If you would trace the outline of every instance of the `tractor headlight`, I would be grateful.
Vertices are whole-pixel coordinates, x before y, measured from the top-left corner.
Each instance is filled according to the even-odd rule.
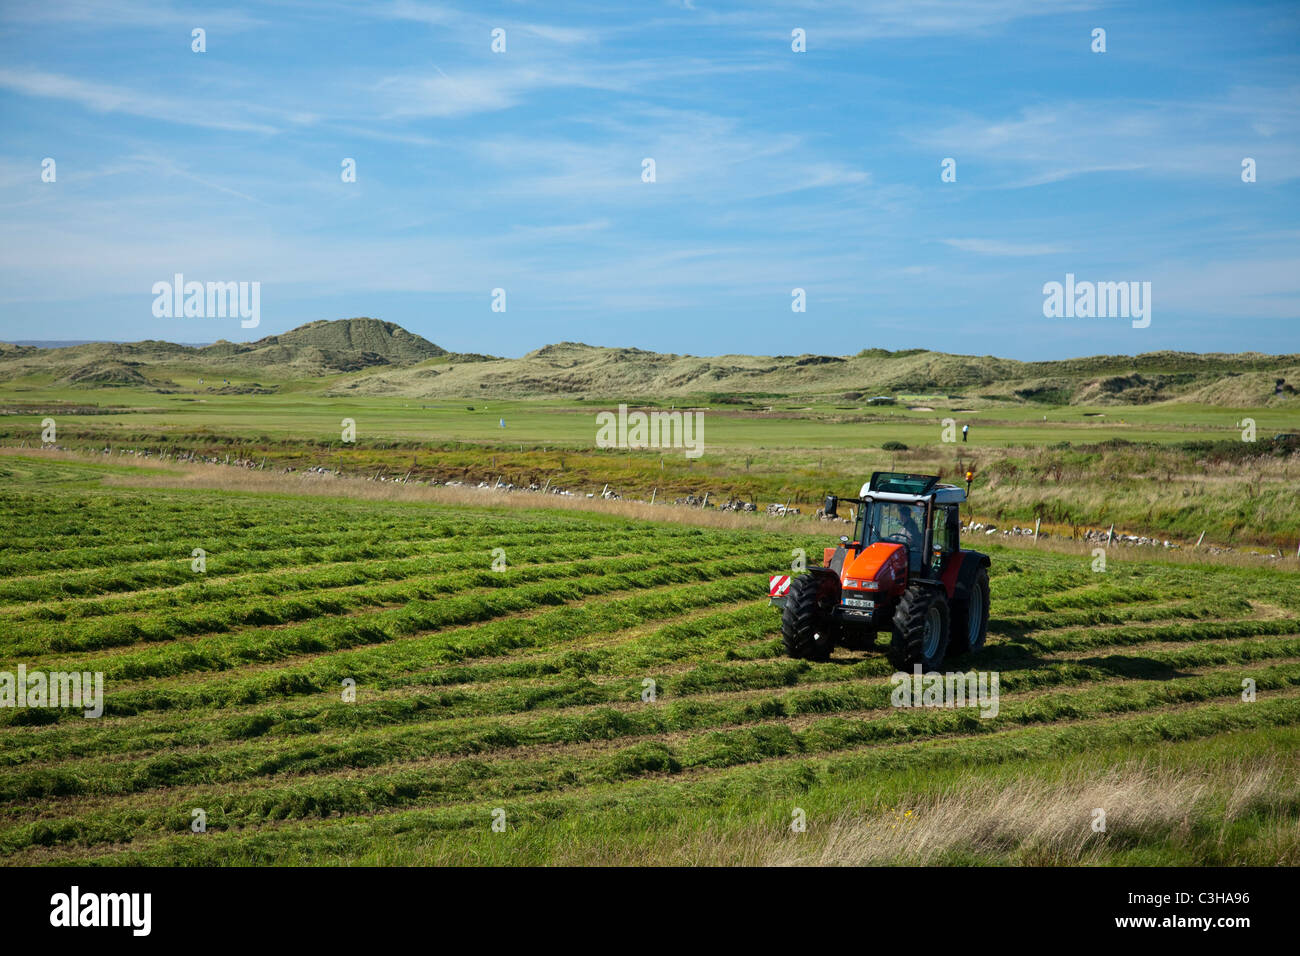
[[[875,581],[856,579],[844,579],[844,589],[865,590],[869,590],[874,591],[879,589],[879,584]]]

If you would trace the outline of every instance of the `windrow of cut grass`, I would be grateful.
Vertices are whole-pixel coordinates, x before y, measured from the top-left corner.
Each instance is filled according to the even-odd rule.
[[[292,589],[300,592],[289,597],[229,598],[208,604],[200,602],[198,610],[143,613],[127,612],[84,622],[72,635],[64,622],[31,624],[24,628],[25,641],[8,649],[17,656],[105,649],[227,633],[252,626],[271,627],[335,616],[361,623],[362,612],[368,609],[419,609],[423,602],[438,602],[437,615],[448,615],[447,620],[469,620],[468,610],[455,611],[458,602],[467,606],[481,598],[486,611],[498,597],[490,592],[508,592],[518,602],[542,602],[541,593],[561,593],[563,585],[584,586],[593,579],[603,579],[613,590],[627,584],[629,575],[641,574],[649,584],[664,583],[662,570],[666,564],[678,568],[723,559],[734,550],[724,544],[670,555],[657,551],[627,555],[620,545],[614,555],[596,560],[565,560],[564,547],[557,548],[555,563],[535,563],[496,573],[488,567],[442,574],[432,573],[427,561],[416,561],[403,578],[399,569],[382,568],[382,578],[401,582],[381,586],[374,583],[313,589]],[[750,560],[770,562],[770,555],[761,552]],[[526,605],[513,602],[508,609],[519,610]]]
[[[609,628],[627,628],[643,621],[679,615],[695,607],[753,597],[754,581],[746,578],[710,580],[710,566],[661,569],[663,576],[707,582],[692,590],[672,586],[650,589],[634,588],[635,595],[603,601],[590,601],[580,608],[565,604],[565,598],[588,599],[602,582],[597,578],[585,590],[573,589],[567,596],[554,591],[538,591],[541,602],[564,605],[530,616],[514,616],[482,624],[420,634],[411,617],[390,616],[407,629],[389,632],[371,625],[360,630],[346,621],[321,621],[316,638],[310,628],[302,629],[303,639],[322,643],[333,637],[335,653],[301,653],[298,661],[279,668],[245,666],[284,658],[283,647],[250,636],[238,637],[231,654],[247,656],[230,660],[228,669],[241,671],[226,681],[203,680],[200,673],[181,683],[146,679],[214,669],[211,656],[168,646],[148,653],[148,657],[128,662],[117,675],[126,686],[107,699],[106,714],[124,714],[228,703],[248,703],[265,698],[334,692],[342,680],[378,681],[391,672],[405,673],[437,661],[457,661],[503,654],[521,647],[552,646]],[[472,600],[467,606],[472,617],[485,620],[490,610]]]
[[[251,572],[287,568],[313,568],[419,554],[438,553],[454,547],[448,560],[490,565],[492,547],[505,548],[500,532],[452,535],[445,529],[434,529],[434,533],[406,540],[393,540],[391,534],[383,538],[353,540],[347,530],[334,533],[328,546],[273,547],[279,541],[271,534],[265,541],[249,541],[244,550],[222,551],[219,544],[204,547],[205,578],[220,582],[238,576],[240,580]],[[100,596],[117,592],[139,592],[196,583],[191,541],[203,539],[183,530],[171,529],[158,532],[173,539],[170,558],[134,562],[116,559],[112,553],[100,553],[98,566],[72,571],[50,571],[29,575],[12,575],[0,585],[0,603],[47,601],[80,596]],[[535,530],[518,540],[524,548],[562,541],[571,553],[580,553],[582,543],[608,542],[610,538],[626,540],[630,550],[669,538],[705,541],[700,529],[683,529],[677,533],[653,535],[632,529],[614,535],[562,528]],[[483,554],[476,554],[480,546],[495,541]],[[58,613],[57,606],[46,613]]]

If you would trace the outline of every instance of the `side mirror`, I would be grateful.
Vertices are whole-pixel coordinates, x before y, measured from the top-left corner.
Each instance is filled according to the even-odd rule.
[[[834,495],[827,495],[824,502],[823,513],[829,517],[837,517],[838,497]]]

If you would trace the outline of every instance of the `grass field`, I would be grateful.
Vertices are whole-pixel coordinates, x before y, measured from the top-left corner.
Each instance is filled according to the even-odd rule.
[[[117,443],[154,436],[188,439],[203,435],[240,435],[251,441],[290,438],[312,442],[337,443],[343,417],[355,419],[359,441],[444,441],[589,449],[595,445],[597,411],[617,409],[620,400],[636,407],[660,407],[660,403],[615,396],[582,400],[461,398],[424,400],[396,397],[323,395],[307,382],[287,382],[276,394],[229,394],[209,386],[173,395],[127,387],[88,390],[64,387],[0,385],[0,402],[13,410],[67,408],[55,417],[68,435],[85,434]],[[981,446],[1031,445],[1069,440],[1079,443],[1121,438],[1130,441],[1175,442],[1191,438],[1236,439],[1244,418],[1254,419],[1260,437],[1300,430],[1300,403],[1242,409],[1180,403],[1122,406],[1011,404],[945,396],[885,407],[784,398],[726,403],[701,399],[688,403],[663,401],[662,406],[705,408],[705,443],[717,452],[787,448],[849,450],[894,440],[915,446],[940,444],[944,418],[971,425],[972,438]],[[39,436],[41,412],[31,421],[5,416],[2,435],[13,438]]]
[[[105,486],[109,474],[148,484],[150,470],[8,457],[0,461],[0,670],[103,672],[108,700],[102,719],[60,709],[0,708],[0,859],[11,863],[650,863],[929,862],[1300,863],[1300,595],[1294,571],[1113,557],[1099,574],[1088,556],[992,545],[991,632],[986,650],[953,666],[1000,674],[1000,713],[987,720],[973,710],[894,708],[884,654],[842,651],[820,665],[783,657],[766,577],[788,566],[792,547],[818,554],[830,535],[642,521],[618,515],[354,499],[275,493]],[[206,572],[192,570],[193,549],[206,551]],[[206,833],[191,832],[195,809],[206,814]],[[1106,832],[1091,828],[1095,809],[1107,811]],[[806,833],[789,829],[796,810],[806,815]],[[1259,697],[1242,701],[1247,677]]]
[[[497,482],[561,488],[580,495],[611,490],[622,497],[659,500],[708,495],[715,505],[733,499],[814,510],[828,491],[851,495],[879,467],[939,474],[952,481],[973,465],[979,474],[971,499],[971,517],[1005,526],[1043,521],[1055,535],[1116,524],[1117,531],[1168,540],[1186,547],[1203,538],[1208,546],[1259,547],[1294,555],[1300,542],[1300,513],[1293,505],[1300,476],[1300,442],[1273,442],[1277,434],[1300,434],[1300,407],[1292,403],[1246,410],[1179,403],[1105,407],[1026,405],[919,396],[931,405],[880,407],[773,398],[774,405],[740,399],[704,405],[702,457],[687,458],[680,449],[596,448],[596,411],[617,407],[617,401],[461,399],[422,402],[395,397],[330,397],[306,380],[280,383],[286,391],[273,394],[225,394],[206,386],[186,393],[161,394],[136,388],[82,390],[35,384],[0,387],[0,444],[20,452],[40,444],[47,417],[57,424],[55,444],[84,451],[125,450],[251,460],[275,469],[322,467],[353,475],[432,481]],[[971,425],[970,441],[944,441],[944,420]],[[1257,441],[1242,441],[1241,422],[1252,419]],[[355,422],[355,441],[343,441],[343,419]]]

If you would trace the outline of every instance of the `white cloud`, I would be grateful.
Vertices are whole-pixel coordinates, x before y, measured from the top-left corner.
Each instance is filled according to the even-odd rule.
[[[505,28],[518,30],[555,43],[566,44],[591,44],[597,41],[598,35],[595,31],[587,29],[570,27],[560,27],[534,23],[523,23],[519,24],[507,24]]]
[[[435,67],[437,75],[411,75],[387,77],[374,85],[373,92],[387,102],[386,117],[392,118],[431,117],[448,118],[483,112],[507,109],[519,102],[523,91],[550,82],[545,75],[533,70],[488,70],[457,72],[452,76]]]
[[[1294,88],[1237,88],[1224,95],[1185,102],[1126,100],[1082,101],[1024,108],[1010,116],[990,117],[967,114],[946,124],[931,124],[911,130],[909,138],[941,155],[992,162],[1003,173],[996,185],[1006,188],[1032,187],[1103,172],[1141,172],[1148,176],[1170,175],[1230,182],[1239,176],[1241,159],[1248,155],[1269,166],[1269,177],[1261,175],[1260,182],[1285,182],[1300,177],[1300,143],[1263,133],[1278,128],[1293,129],[1300,116],[1300,89]]]
[[[56,99],[73,102],[93,111],[105,113],[121,113],[198,127],[223,130],[265,133],[276,133],[275,127],[238,119],[235,115],[217,116],[210,103],[190,102],[143,93],[107,84],[85,81],[61,74],[7,69],[0,69],[0,87],[29,96]],[[241,112],[236,108],[231,114]]]
[[[1019,243],[990,239],[973,238],[965,239],[950,239],[940,240],[945,244],[957,249],[982,255],[1016,257],[1047,255],[1067,251],[1067,247],[1058,244],[1030,243]]]

